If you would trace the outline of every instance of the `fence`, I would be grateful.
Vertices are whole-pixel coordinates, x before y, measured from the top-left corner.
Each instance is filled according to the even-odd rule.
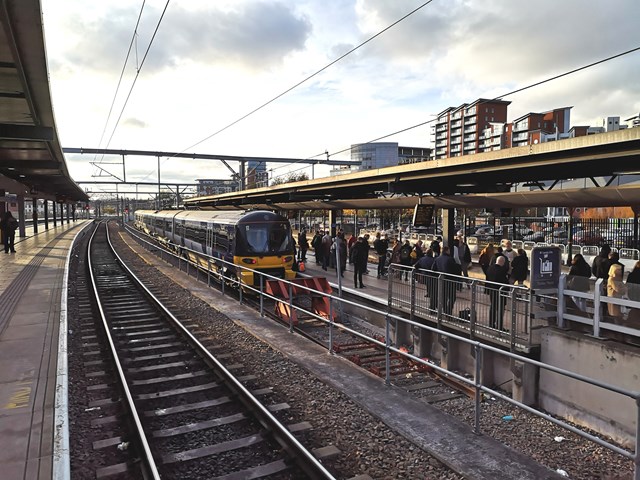
[[[334,321],[333,312],[342,309],[342,305],[348,305],[375,313],[381,313],[376,308],[364,305],[268,275],[237,264],[236,268],[259,274],[260,281],[258,286],[244,285],[245,290],[260,297],[260,315],[263,316],[263,300],[268,299],[284,304],[283,299],[266,294],[265,285],[267,279],[282,281],[291,289],[295,287],[308,291],[310,295],[326,298],[330,302],[331,310],[328,319],[292,302],[292,295],[288,296],[287,305],[290,311],[297,310],[315,321],[325,322],[329,330],[328,352],[333,355],[333,336],[336,328],[384,349],[386,365],[385,385],[390,386],[390,371],[391,355],[399,355],[443,373],[473,388],[475,392],[473,432],[481,435],[482,394],[485,393],[509,403],[619,454],[635,463],[634,480],[640,480],[640,434],[636,431],[634,452],[630,452],[598,436],[582,430],[566,422],[518,401],[496,389],[482,383],[483,359],[487,353],[502,356],[633,399],[636,404],[636,424],[640,424],[640,393],[629,390],[550,365],[446,331],[439,327],[445,323],[456,324],[477,333],[486,330],[499,334],[503,331],[492,324],[486,308],[487,300],[481,302],[477,296],[486,294],[492,288],[500,293],[505,300],[506,312],[511,308],[510,338],[528,338],[531,328],[526,304],[532,300],[525,287],[507,286],[444,274],[437,274],[437,292],[440,306],[455,287],[456,292],[468,282],[470,292],[477,292],[468,301],[469,308],[479,308],[482,314],[473,316],[473,320],[454,315],[450,306],[463,301],[456,297],[446,308],[439,306],[436,310],[427,305],[424,311],[430,315],[436,315],[439,323],[438,327],[432,327],[414,320],[416,311],[411,310],[411,298],[427,291],[427,284],[426,274],[415,274],[409,276],[407,270],[398,265],[392,265],[389,283],[390,306],[385,315],[386,321],[386,335],[383,342]],[[468,344],[473,352],[474,374],[469,378],[413,355],[391,343],[390,331],[392,322],[402,323]],[[205,260],[196,263],[162,249],[131,228],[126,228],[143,247],[177,261],[179,268],[186,262],[188,272],[190,268],[200,271],[203,264],[221,263],[228,264],[224,260],[212,258],[199,252],[189,251]],[[410,320],[391,311],[392,305],[404,311],[408,305],[411,312]],[[239,286],[237,279],[227,278],[223,269],[216,272],[223,285],[228,281]],[[205,276],[207,284],[211,283],[212,272],[208,271]],[[290,315],[289,331],[294,333],[292,315]],[[240,302],[242,302],[242,289],[240,289]],[[201,278],[196,273],[196,281]],[[395,294],[401,296],[396,301]]]
[[[560,278],[558,293],[557,309],[558,327],[565,327],[568,320],[592,327],[592,333],[594,337],[600,337],[604,330],[640,338],[640,285],[630,284],[624,285],[627,292],[622,298],[606,297],[606,284],[602,278],[594,282],[584,277],[577,277],[562,274]]]
[[[389,284],[388,301],[390,307],[410,314],[410,320],[418,318],[435,321],[440,329],[444,326],[467,332],[471,338],[482,337],[501,340],[510,343],[513,348],[528,350],[534,343],[532,336],[532,297],[529,289],[523,286],[505,285],[474,278],[462,277],[445,273],[421,271],[393,263],[389,268]]]

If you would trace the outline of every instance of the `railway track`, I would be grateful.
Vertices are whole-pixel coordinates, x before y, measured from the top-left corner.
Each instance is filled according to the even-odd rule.
[[[89,268],[92,274],[92,286],[105,330],[104,336],[114,359],[113,370],[121,381],[119,399],[104,399],[104,404],[122,402],[125,406],[121,408],[132,421],[128,433],[104,439],[102,443],[133,452],[135,457],[101,468],[95,475],[100,478],[115,474],[128,474],[134,476],[142,470],[145,478],[258,478],[271,475],[275,478],[333,478],[313,455],[296,440],[293,433],[310,428],[306,423],[284,426],[276,419],[277,412],[287,408],[286,404],[272,404],[266,407],[255,398],[269,398],[270,388],[254,388],[252,392],[243,384],[252,377],[236,378],[232,372],[242,372],[243,366],[239,364],[223,366],[224,352],[214,357],[135,277],[120,261],[110,245],[106,225],[100,225],[90,242]]]
[[[342,356],[359,366],[384,379],[388,369],[391,382],[397,386],[418,394],[424,402],[432,404],[465,396],[473,400],[475,396],[475,389],[453,377],[444,375],[424,364],[412,361],[402,355],[391,352],[388,366],[383,347],[339,328],[334,328],[330,342],[327,324],[299,310],[296,315],[301,321],[292,329],[297,333],[327,349],[332,344],[334,353]],[[265,297],[262,303],[251,295],[242,295],[242,302],[261,312],[267,317],[280,322],[284,321],[275,312],[275,301]],[[182,260],[183,269],[198,280],[210,283],[214,288],[219,288],[220,284],[213,281],[213,275],[208,281],[206,272],[194,265],[188,264],[186,260]],[[386,342],[383,334],[369,330],[365,326],[345,318],[344,322],[348,327],[376,340],[382,344]],[[312,308],[305,297],[301,299],[295,299],[293,304],[308,311]],[[225,288],[222,292],[239,299],[238,289]],[[180,267],[173,257],[165,255],[164,259]],[[158,244],[158,249],[164,249],[163,244]]]

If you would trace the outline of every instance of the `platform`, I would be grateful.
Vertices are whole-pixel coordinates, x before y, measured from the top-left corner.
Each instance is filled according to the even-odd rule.
[[[60,325],[67,256],[74,237],[88,223],[87,219],[59,225],[45,230],[42,224],[36,236],[28,228],[26,237],[16,239],[16,254],[0,254],[0,433],[0,477],[5,480],[53,479],[54,428],[56,384]]]

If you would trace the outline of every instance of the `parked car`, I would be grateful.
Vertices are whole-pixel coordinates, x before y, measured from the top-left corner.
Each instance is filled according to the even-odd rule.
[[[523,237],[523,241],[536,242],[536,243],[545,241],[545,238],[546,232],[542,231],[536,231],[538,232],[533,232]]]
[[[566,244],[568,240],[568,231],[564,228],[557,228],[548,233],[545,237],[545,242],[552,244]]]
[[[474,235],[479,236],[489,236],[494,234],[494,232],[493,227],[489,226],[482,226],[484,227],[477,228],[474,234]]]
[[[599,246],[605,243],[605,239],[599,232],[588,230],[582,230],[574,233],[572,238],[572,242],[574,245],[587,246]]]

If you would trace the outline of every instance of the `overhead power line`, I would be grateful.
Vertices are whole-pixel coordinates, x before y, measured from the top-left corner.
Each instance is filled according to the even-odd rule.
[[[101,147],[102,143],[115,103],[121,84],[129,57],[137,35],[138,29],[144,8],[146,1],[147,0],[143,0],[131,40],[123,65],[114,95],[111,104],[99,142],[97,147]],[[97,156],[98,155],[94,156],[94,162]]]
[[[119,115],[113,128],[113,130],[105,147],[108,148],[113,137],[124,112],[136,83],[147,57],[155,38],[170,2],[170,0],[167,0],[166,4],[160,17],[156,25],[154,32],[145,52],[142,60],[138,68],[137,68],[135,77],[124,103]]]
[[[640,46],[628,50],[605,58],[551,77],[525,86],[504,94],[493,98],[492,100],[499,100],[506,97],[549,82],[553,81],[598,65],[618,58],[638,51],[640,50]],[[430,119],[430,120],[416,124],[365,142],[357,145],[364,145],[379,141],[390,137],[428,124],[433,123],[437,119]],[[349,147],[330,154],[331,156],[350,151],[352,147]],[[311,159],[327,154],[323,152],[307,158]]]
[[[374,35],[315,72],[266,102],[259,106],[222,128],[211,134],[194,144],[184,150],[190,149],[210,139],[228,129],[272,103],[319,74],[348,56],[401,22],[418,11],[434,1],[435,0],[428,0],[413,10]]]

